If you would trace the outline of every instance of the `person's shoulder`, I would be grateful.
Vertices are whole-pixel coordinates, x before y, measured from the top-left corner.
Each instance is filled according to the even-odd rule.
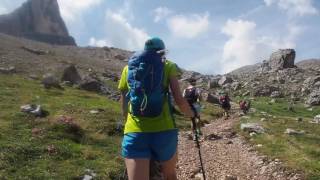
[[[171,61],[166,59],[165,61],[165,65],[166,67],[177,66],[176,63],[175,63]]]
[[[174,69],[178,74],[182,74],[182,70],[181,69],[177,64],[170,60],[166,59],[165,62],[165,69],[170,70]]]

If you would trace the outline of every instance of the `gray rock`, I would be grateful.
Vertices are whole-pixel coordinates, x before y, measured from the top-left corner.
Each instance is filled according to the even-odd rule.
[[[217,88],[220,86],[218,82],[219,82],[219,79],[210,79],[208,82],[208,89]]]
[[[264,86],[259,86],[253,89],[253,95],[256,96],[270,96],[272,92],[277,91],[280,89],[277,87],[266,85],[262,85]]]
[[[61,80],[62,81],[67,81],[73,83],[71,84],[76,84],[80,83],[81,79],[81,78],[75,66],[73,65],[69,65],[71,66],[66,67],[63,72],[63,74]]]
[[[303,131],[297,131],[293,129],[289,128],[287,128],[284,133],[290,135],[301,135],[306,133]]]
[[[250,91],[247,91],[243,93],[242,96],[246,96],[250,95]]]
[[[90,110],[90,114],[97,114],[101,111],[96,110]]]
[[[295,66],[294,67],[295,56],[296,54],[294,49],[281,49],[275,52],[271,55],[269,63],[272,70],[278,70],[288,68],[294,68]]]
[[[82,180],[92,180],[98,175],[94,172],[92,172],[94,171],[90,169],[86,169],[86,174],[83,176]]]
[[[29,105],[24,105],[20,107],[21,111],[23,112],[32,114],[36,116],[36,117],[40,117],[44,114],[42,109],[41,106],[42,105],[27,104]]]
[[[60,83],[57,77],[52,74],[47,74],[43,76],[42,84],[43,84],[45,88],[61,88]]]
[[[33,54],[38,55],[44,55],[49,54],[49,51],[47,50],[36,49],[24,46],[20,48],[22,49]]]
[[[273,91],[270,96],[272,98],[277,98],[281,97],[281,93],[278,91]]]
[[[119,80],[119,76],[118,78],[117,74],[110,72],[106,69],[104,73],[102,73],[102,76],[106,78],[115,82],[117,82]]]
[[[90,175],[84,175],[83,179],[81,180],[92,180],[94,177]]]
[[[12,66],[8,68],[0,67],[0,73],[5,74],[11,74],[16,73],[16,68]]]
[[[235,91],[239,90],[241,87],[241,86],[239,82],[236,81],[232,83],[231,86],[232,90]]]
[[[226,76],[222,76],[218,82],[219,85],[222,86],[226,84],[234,82],[232,81],[234,80],[230,77]]]
[[[320,124],[320,114],[318,115],[316,115],[313,120],[310,121],[310,123]]]
[[[267,60],[263,60],[263,61],[260,67],[260,72],[263,73],[267,72],[271,70],[271,68],[268,61]]]
[[[320,89],[316,89],[318,90],[314,90],[309,96],[306,102],[306,104],[313,105],[311,106],[316,105],[320,105]]]
[[[235,176],[231,175],[226,175],[224,179],[225,180],[237,180],[239,179]]]
[[[256,123],[242,123],[240,126],[241,130],[245,131],[246,132],[250,132],[248,133],[254,132],[258,134],[264,133],[265,131],[265,130],[260,124]]]
[[[202,96],[206,102],[212,103],[215,104],[221,104],[219,102],[219,98],[217,96],[213,95],[210,93],[204,93]]]
[[[100,93],[106,95],[110,95],[112,93],[110,89],[107,87],[101,82],[100,81],[89,76],[86,76],[81,82],[79,86],[79,88],[85,90]]]
[[[315,86],[318,86],[318,84],[320,81],[320,76],[316,76],[314,77],[310,77],[306,79],[303,83],[303,86],[307,89],[311,89]]]
[[[101,87],[103,86],[101,82],[91,77],[87,76],[81,81],[81,82],[79,86],[80,88],[81,89],[89,91],[97,92],[101,92]]]

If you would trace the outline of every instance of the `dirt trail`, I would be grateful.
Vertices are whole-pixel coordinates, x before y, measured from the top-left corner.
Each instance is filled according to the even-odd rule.
[[[203,134],[203,138],[201,138],[201,151],[204,163],[207,179],[208,180],[241,180],[245,179],[256,180],[292,180],[303,179],[299,175],[291,172],[282,167],[282,163],[278,159],[271,161],[267,157],[259,155],[244,139],[235,133],[232,129],[233,125],[238,119],[236,118],[231,118],[227,120],[220,119],[202,128]],[[200,174],[200,165],[198,153],[198,149],[196,148],[195,143],[191,138],[190,132],[181,132],[179,138],[179,161],[177,167],[178,175],[178,179],[184,180],[195,179],[202,179],[202,174]]]

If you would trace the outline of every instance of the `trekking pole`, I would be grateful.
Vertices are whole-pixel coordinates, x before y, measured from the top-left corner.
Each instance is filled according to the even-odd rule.
[[[196,121],[196,117],[193,117],[192,119],[191,117],[193,129],[195,136],[196,144],[198,149],[198,153],[199,155],[201,168],[203,176],[203,180],[206,180],[206,178],[203,164],[202,159],[200,146],[197,130]]]

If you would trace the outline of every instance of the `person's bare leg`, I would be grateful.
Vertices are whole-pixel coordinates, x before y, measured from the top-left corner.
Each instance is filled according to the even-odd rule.
[[[125,159],[126,169],[127,167],[128,179],[131,180],[149,180],[149,159]]]
[[[161,163],[162,165],[162,171],[164,176],[164,180],[177,180],[176,169],[177,157],[177,153],[175,153],[175,155],[169,160]]]

